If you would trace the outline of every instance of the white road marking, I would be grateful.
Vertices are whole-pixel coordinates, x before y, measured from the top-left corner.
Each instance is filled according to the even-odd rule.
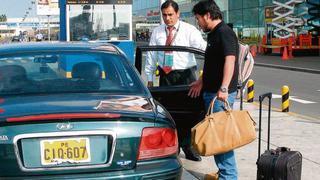
[[[297,98],[296,96],[289,96],[289,100],[295,101],[303,104],[313,104],[318,102],[309,101]],[[272,98],[274,99],[278,99],[282,98],[282,95],[274,94],[272,94]]]
[[[272,98],[275,99],[282,98],[282,95],[274,94],[272,94]]]
[[[320,92],[320,90],[318,90],[316,91]]]
[[[296,98],[294,97],[296,96],[290,96],[289,99],[290,100],[298,102],[305,104],[313,104],[318,102],[309,101]]]

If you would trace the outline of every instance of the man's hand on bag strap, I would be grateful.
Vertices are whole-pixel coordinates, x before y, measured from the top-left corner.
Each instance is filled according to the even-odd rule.
[[[227,102],[228,101],[228,97],[229,93],[228,95],[228,90],[227,86],[221,86],[221,87],[218,92],[217,95],[217,99],[222,100],[220,101]]]

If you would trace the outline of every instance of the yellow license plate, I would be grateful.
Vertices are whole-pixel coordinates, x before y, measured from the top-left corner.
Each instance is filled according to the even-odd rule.
[[[44,165],[57,165],[65,163],[70,164],[74,164],[86,162],[90,162],[91,161],[90,152],[90,145],[89,138],[81,137],[79,138],[73,138],[55,139],[41,140],[40,142],[41,154],[41,164]]]

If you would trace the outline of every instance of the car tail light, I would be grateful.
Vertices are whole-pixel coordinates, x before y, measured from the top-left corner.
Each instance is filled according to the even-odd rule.
[[[138,155],[138,160],[148,159],[162,157],[171,155],[177,153],[178,147],[178,139],[176,130],[171,128],[144,128],[142,132],[141,142],[140,145]]]

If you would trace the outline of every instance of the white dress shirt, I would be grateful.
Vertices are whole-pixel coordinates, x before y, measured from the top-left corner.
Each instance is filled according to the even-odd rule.
[[[186,23],[182,21],[178,21],[174,26],[173,35],[174,38],[171,44],[173,46],[181,46],[192,47],[200,49],[205,50],[206,46],[206,42],[203,38],[200,31],[197,28],[190,24]],[[156,69],[157,61],[161,68],[164,64],[164,52],[158,51],[149,51],[147,54],[145,66],[145,71],[148,81],[153,81],[153,75]],[[195,58],[193,53],[183,52],[177,52],[173,51],[173,63],[172,70],[176,70],[187,69],[197,65]],[[149,44],[150,46],[159,45],[165,45],[167,37],[169,33],[165,24],[162,24],[154,29],[151,36]]]

